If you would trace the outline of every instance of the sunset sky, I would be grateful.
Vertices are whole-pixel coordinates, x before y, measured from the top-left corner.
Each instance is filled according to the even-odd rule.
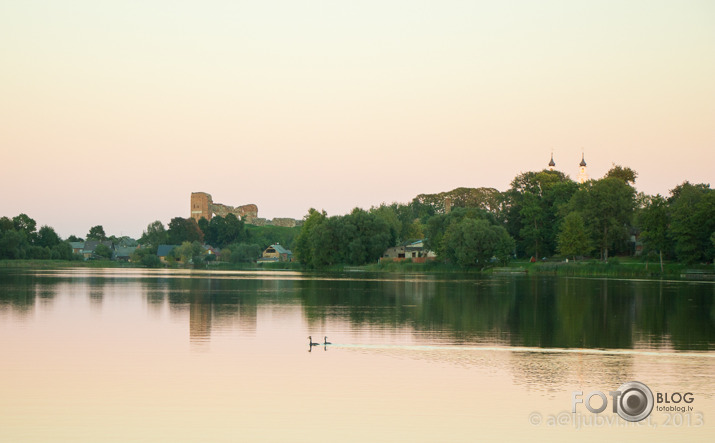
[[[715,1],[288,1],[6,1],[0,2],[0,205],[0,217],[27,213],[41,225],[53,225],[61,236],[85,235],[91,226],[102,224],[108,234],[138,236],[149,222],[188,216],[191,191],[212,193],[214,201],[230,205],[257,204],[260,217],[303,217],[312,206],[334,215],[387,202],[409,202],[416,194],[447,191],[460,186],[506,188],[517,173],[545,168],[552,151],[558,168],[575,179],[583,149],[591,178],[599,178],[615,163],[636,169],[638,191],[664,194],[683,181],[715,183]]]

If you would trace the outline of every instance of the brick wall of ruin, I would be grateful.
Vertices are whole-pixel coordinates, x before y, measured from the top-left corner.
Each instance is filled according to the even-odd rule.
[[[235,215],[248,223],[253,219],[257,218],[258,213],[258,209],[255,204],[251,204],[235,207],[213,202],[211,195],[203,192],[193,192],[191,195],[191,209],[190,216],[198,222],[203,217],[210,221],[214,214],[220,216],[224,217],[230,213]]]
[[[290,218],[276,218],[269,220],[262,218],[258,218],[258,207],[254,204],[249,204],[236,207],[213,202],[211,195],[203,192],[195,192],[191,194],[191,217],[198,222],[203,217],[209,220],[215,215],[224,217],[230,213],[235,215],[249,224],[260,226],[270,225],[286,227],[294,227],[302,224],[302,220],[297,220]]]
[[[213,203],[212,200],[211,195],[203,192],[195,192],[191,194],[191,217],[198,222],[202,217],[210,220],[212,216],[211,207]]]

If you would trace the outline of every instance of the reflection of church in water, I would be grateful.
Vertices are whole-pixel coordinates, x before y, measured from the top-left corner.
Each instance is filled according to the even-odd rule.
[[[584,154],[582,151],[582,158],[579,164],[579,173],[577,179],[578,183],[584,183],[590,179],[586,171],[586,164]],[[549,161],[548,166],[550,171],[554,171],[556,166],[552,152],[551,156],[551,160]]]

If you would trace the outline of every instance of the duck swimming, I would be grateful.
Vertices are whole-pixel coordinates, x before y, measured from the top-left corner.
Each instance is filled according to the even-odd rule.
[[[312,341],[312,336],[307,337],[309,338],[309,345],[312,346],[319,346],[320,344],[321,343],[313,342]]]
[[[325,336],[324,339],[324,345],[329,345],[333,343],[327,341],[327,336]]]

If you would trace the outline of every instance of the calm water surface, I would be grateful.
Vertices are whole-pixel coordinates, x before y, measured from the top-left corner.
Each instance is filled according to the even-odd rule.
[[[711,282],[644,281],[562,278],[397,275],[356,273],[310,274],[291,272],[206,272],[109,269],[74,269],[49,271],[0,270],[0,442],[48,441],[325,442],[471,442],[489,440],[565,441],[614,439],[644,441],[713,441],[715,435],[715,285]],[[647,422],[627,424],[608,409],[596,417],[579,404],[576,415],[571,413],[571,391],[611,391],[633,379],[647,384],[654,393],[693,392],[692,412],[653,411]],[[309,348],[307,335],[320,342],[326,334],[333,345]]]

